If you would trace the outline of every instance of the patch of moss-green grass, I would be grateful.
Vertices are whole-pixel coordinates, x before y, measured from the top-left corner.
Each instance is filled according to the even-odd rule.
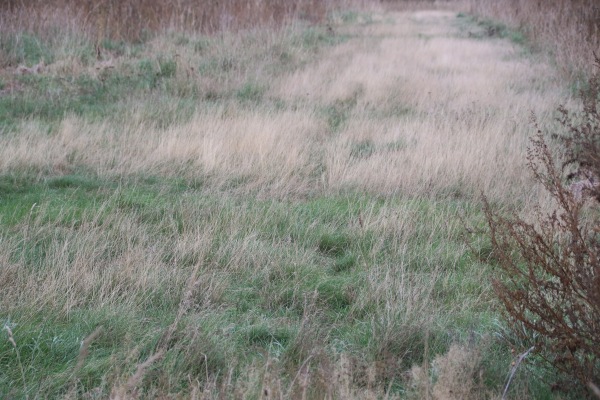
[[[361,213],[371,209],[375,211],[386,203],[377,199],[373,200],[365,196],[351,194],[346,195],[317,197],[298,202],[279,202],[273,201],[259,202],[251,206],[256,212],[270,215],[263,227],[259,227],[260,234],[265,240],[288,243],[292,246],[297,246],[307,251],[314,252],[316,256],[334,259],[342,257],[349,251],[357,256],[363,256],[371,250],[374,242],[373,232],[367,229],[354,229],[360,225]]]
[[[41,224],[59,220],[68,225],[80,220],[84,211],[98,208],[107,195],[100,190],[104,185],[112,186],[91,176],[71,175],[56,177],[52,177],[42,180],[28,176],[6,176],[0,176],[0,225],[11,226],[28,219],[34,219],[39,217],[39,213],[43,213]]]
[[[262,98],[266,88],[258,84],[252,82],[248,82],[237,91],[236,95],[238,99],[242,102],[250,102],[255,103],[259,102]]]
[[[301,35],[291,42],[295,45],[299,45],[306,49],[312,49],[316,50],[323,45],[328,46],[334,46],[346,42],[351,36],[344,34],[337,34],[332,30],[328,29],[325,27],[312,27],[303,31]]]
[[[155,60],[143,60],[138,63],[137,71],[105,71],[98,76],[82,75],[75,77],[61,77],[41,75],[25,75],[18,78],[21,90],[12,94],[0,97],[0,128],[14,129],[18,121],[34,118],[47,122],[61,121],[68,113],[92,119],[101,119],[110,116],[117,119],[129,108],[125,106],[128,101],[140,100],[136,106],[144,111],[144,107],[148,108],[147,121],[156,123],[161,128],[191,116],[197,105],[193,90],[181,91],[181,86],[170,84],[176,72],[176,64],[174,60],[159,58]]]
[[[109,86],[93,78],[84,76],[74,79],[66,79],[34,75],[20,77],[24,90],[15,94],[0,97],[0,127],[13,128],[19,120],[33,118],[51,122],[61,120],[68,113],[85,116],[98,117],[108,115],[118,110],[118,105],[124,94],[124,89],[118,87],[118,83],[114,82]]]
[[[335,317],[346,314],[353,303],[354,299],[354,289],[352,284],[347,279],[343,278],[328,277],[318,283],[315,289],[318,294],[317,301],[325,307],[325,311]]]
[[[60,224],[68,226],[90,217],[98,217],[97,213],[104,215],[112,211],[119,211],[133,215],[142,223],[156,227],[164,225],[165,220],[182,230],[182,217],[173,204],[172,197],[192,190],[197,191],[199,184],[197,180],[188,181],[181,179],[170,180],[165,178],[142,180],[136,178],[115,180],[100,178],[90,174],[73,174],[57,176],[36,177],[29,175],[0,175],[0,226],[11,226],[27,221],[35,220],[37,224]]]
[[[350,271],[357,263],[357,256],[351,253],[345,253],[337,258],[333,266],[333,270],[338,273]]]
[[[521,31],[509,27],[505,24],[501,22],[489,19],[482,19],[469,15],[459,13],[457,16],[457,22],[460,29],[467,34],[468,37],[478,39],[486,39],[495,38],[508,39],[514,43],[521,46],[527,45],[528,40],[525,34]]]
[[[329,127],[332,132],[337,132],[345,125],[349,115],[352,106],[346,103],[339,102],[328,106],[324,108],[323,113]]]
[[[218,315],[209,315],[201,318],[191,315],[183,321],[178,332],[178,339],[165,355],[161,370],[151,371],[147,379],[162,379],[166,376],[175,381],[183,389],[188,382],[186,377],[194,376],[201,382],[205,382],[207,377],[220,376],[223,372],[232,367],[232,353],[236,348],[236,342],[232,337],[216,334],[227,330],[228,320]]]
[[[282,328],[277,328],[264,325],[254,325],[246,328],[241,332],[241,336],[246,345],[251,346],[259,346],[264,347],[275,344],[284,348],[288,343],[290,339],[290,334],[289,330]]]
[[[2,60],[6,65],[16,66],[22,64],[30,66],[43,62],[47,64],[53,63],[54,55],[48,43],[36,36],[28,33],[20,33],[0,36],[0,53],[3,55]]]
[[[319,251],[326,255],[335,257],[343,255],[351,245],[351,241],[348,236],[340,233],[336,233],[328,234],[326,233],[321,236],[318,243],[318,247]]]
[[[133,43],[122,40],[114,40],[106,38],[101,41],[101,48],[108,51],[111,55],[120,57],[123,56],[135,57],[139,55],[142,50],[144,46],[143,41]]]
[[[366,159],[370,157],[375,153],[377,149],[375,143],[371,140],[367,139],[352,144],[350,154],[353,157],[359,159]]]
[[[136,338],[137,345],[142,345],[147,338],[149,326],[156,324],[159,320],[139,318],[126,310],[95,309],[97,310],[78,310],[70,313],[68,318],[61,317],[50,310],[38,310],[33,314],[30,309],[11,316],[0,314],[0,322],[3,327],[9,327],[13,333],[14,346],[7,338],[7,329],[2,330],[0,344],[0,395],[5,398],[16,397],[26,397],[28,393],[43,393],[51,397],[60,397],[73,380],[73,372],[80,386],[88,390],[101,385],[103,377],[118,357],[122,359],[126,356],[124,350],[132,350],[131,334],[137,331]],[[83,340],[99,327],[102,327],[99,335],[92,341],[79,371],[75,370]]]

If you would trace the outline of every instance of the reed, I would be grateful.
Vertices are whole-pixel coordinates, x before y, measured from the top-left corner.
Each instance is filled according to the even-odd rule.
[[[577,78],[583,75],[588,78],[593,72],[594,53],[600,49],[600,6],[596,0],[549,0],[541,2],[534,0],[508,0],[504,1],[488,0],[470,0],[470,7],[471,13],[484,17],[502,21],[510,27],[524,32],[534,46],[546,49],[551,52],[559,68],[570,78]]]
[[[26,30],[40,34],[65,25],[75,27],[90,37],[100,41],[106,39],[136,41],[142,40],[151,33],[169,30],[209,33],[224,30],[236,30],[268,25],[280,25],[292,19],[300,18],[315,22],[322,21],[330,8],[341,1],[329,0],[300,0],[296,1],[274,0],[228,0],[217,2],[201,2],[189,0],[131,0],[121,1],[113,0],[87,1],[65,0],[30,0],[18,1],[10,0],[0,4],[0,30]]]

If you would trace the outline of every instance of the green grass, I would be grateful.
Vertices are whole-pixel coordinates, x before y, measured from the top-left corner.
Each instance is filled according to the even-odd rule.
[[[524,32],[510,28],[501,22],[489,19],[478,19],[473,16],[460,13],[457,16],[457,22],[462,30],[468,31],[468,36],[472,38],[481,39],[498,38],[507,39],[519,46],[521,46],[529,51],[532,49],[528,48],[530,44]]]
[[[48,43],[40,38],[28,33],[13,35],[3,35],[0,39],[0,48],[4,57],[2,59],[3,64],[15,66],[21,64],[32,66],[41,62],[48,64],[54,62],[54,55],[52,49]]]
[[[35,217],[39,209],[43,207],[45,221],[52,222],[60,219],[66,224],[74,222],[81,217],[83,212],[91,208],[98,207],[100,202],[104,200],[104,196],[98,192],[102,184],[96,179],[79,175],[70,175],[50,178],[40,181],[35,178],[26,176],[0,177],[0,212],[2,216],[1,224],[7,226],[13,226],[29,218]]]
[[[91,219],[107,232],[113,259],[117,260],[126,250],[119,242],[121,235],[101,221],[116,212],[131,217],[137,231],[159,235],[165,246],[161,250],[165,263],[189,270],[200,262],[205,274],[221,271],[231,271],[218,279],[223,290],[213,294],[203,311],[192,311],[178,327],[178,345],[164,362],[174,371],[197,371],[201,376],[206,368],[216,373],[235,361],[238,354],[246,354],[249,362],[262,353],[286,354],[293,359],[298,351],[307,351],[298,342],[307,303],[314,308],[313,322],[324,335],[319,341],[322,346],[341,346],[367,360],[375,360],[384,347],[389,356],[399,357],[406,366],[420,362],[424,344],[417,324],[412,328],[399,321],[383,320],[374,324],[372,313],[379,307],[368,296],[368,270],[383,262],[387,269],[404,260],[410,269],[427,273],[435,264],[459,270],[451,282],[439,282],[435,301],[442,310],[469,292],[475,297],[482,288],[466,279],[470,266],[456,260],[467,256],[465,248],[458,248],[458,237],[447,243],[449,233],[441,230],[437,240],[425,226],[407,241],[410,253],[398,254],[395,234],[387,237],[380,232],[358,228],[358,215],[368,210],[404,209],[416,220],[446,213],[458,206],[451,202],[431,202],[397,198],[374,199],[369,195],[353,194],[319,197],[293,202],[234,197],[198,190],[195,182],[175,181],[160,178],[130,181],[114,181],[79,174],[39,179],[25,176],[2,177],[0,233],[18,238],[30,224],[44,228],[18,244],[15,262],[42,271],[49,269],[56,242],[85,229]],[[30,393],[58,394],[69,385],[69,372],[76,362],[80,340],[101,324],[106,331],[95,343],[78,384],[81,391],[100,385],[109,365],[135,351],[141,343],[149,354],[162,332],[173,319],[179,304],[178,293],[156,289],[153,293],[123,294],[123,299],[137,296],[135,308],[116,310],[112,306],[99,307],[90,302],[60,318],[52,309],[14,311],[0,316],[5,323],[12,322]],[[462,321],[444,322],[430,334],[430,347],[442,353],[453,339],[447,332],[460,331],[487,320],[488,310],[481,309],[481,318],[470,309]],[[15,353],[8,340],[0,342],[0,363],[4,372],[0,380],[20,394],[19,372],[15,368]],[[212,229],[211,251],[202,255],[189,251],[176,250],[177,236]],[[211,328],[203,327],[200,337],[190,332],[208,318]],[[389,329],[389,323],[398,324],[393,337],[378,331]],[[377,236],[384,241],[375,255],[372,251]],[[57,235],[57,227],[66,228],[65,236]],[[232,231],[232,219],[242,228]],[[148,239],[141,236],[133,241]]]
[[[376,147],[372,140],[364,140],[359,142],[353,143],[351,149],[351,156],[356,158],[363,159],[368,158],[376,152]]]
[[[237,91],[236,95],[239,100],[243,102],[250,102],[255,103],[260,102],[265,92],[265,88],[252,82],[248,82]]]
[[[19,390],[26,386],[28,393],[42,392],[52,397],[64,394],[65,388],[70,386],[82,340],[99,326],[103,326],[103,332],[91,347],[90,355],[84,367],[77,375],[82,384],[91,387],[102,385],[101,379],[102,375],[114,360],[114,349],[124,345],[123,340],[131,329],[146,330],[152,325],[161,322],[155,319],[151,325],[148,319],[144,323],[142,318],[137,317],[122,309],[97,309],[92,312],[83,310],[72,313],[68,319],[57,317],[46,310],[40,310],[35,314],[31,314],[31,310],[24,310],[16,319],[4,316],[0,320],[3,326],[10,326],[23,365],[18,365],[15,359],[15,348],[6,340],[6,331],[1,332],[3,339],[0,343],[0,359],[3,365],[8,365],[12,368],[3,368],[0,374],[0,394],[4,397],[19,396],[24,393]],[[136,338],[140,344],[149,339],[140,336]],[[23,385],[20,369],[24,367],[25,381]]]
[[[373,23],[373,18],[371,14],[355,11],[347,11],[334,14],[334,18],[339,18],[343,23],[348,24],[358,24],[356,23],[365,24],[369,24]]]
[[[284,48],[280,43],[269,46],[254,45],[257,53],[248,55],[243,47],[224,50],[226,44],[218,37],[204,37],[195,41],[183,41],[177,36],[170,38],[176,46],[191,46],[200,53],[208,53],[208,56],[199,56],[199,63],[179,75],[185,78],[178,77],[178,56],[159,54],[144,57],[148,43],[134,44],[105,40],[102,44],[104,49],[114,55],[123,57],[127,60],[117,67],[102,69],[90,74],[88,70],[74,76],[49,74],[12,76],[19,89],[11,95],[0,96],[0,130],[15,130],[19,122],[25,119],[38,119],[48,123],[56,122],[70,114],[98,120],[108,115],[123,116],[133,107],[150,109],[144,115],[146,120],[155,121],[159,127],[166,127],[189,117],[197,107],[204,105],[209,106],[216,101],[225,102],[235,100],[244,103],[256,104],[260,102],[267,87],[263,80],[297,67],[304,61],[298,58],[300,53],[305,57],[314,57],[321,47],[335,45],[346,39],[341,36],[336,36],[319,27],[307,28],[284,38]],[[9,37],[0,43],[0,50],[8,63],[15,66],[20,64],[33,65],[42,61],[51,65],[56,58],[57,44],[24,34],[17,37]],[[73,52],[78,52],[84,66],[94,70],[93,45],[84,42],[74,44]],[[256,59],[263,63],[266,77],[252,77],[249,67]],[[196,72],[215,82],[210,88],[199,88],[193,79]],[[227,75],[236,73],[250,77],[244,81],[230,80]]]
[[[345,42],[351,37],[347,35],[340,35],[328,30],[324,27],[314,27],[304,31],[300,38],[294,40],[294,44],[300,44],[302,47],[316,51],[322,46],[333,46]]]

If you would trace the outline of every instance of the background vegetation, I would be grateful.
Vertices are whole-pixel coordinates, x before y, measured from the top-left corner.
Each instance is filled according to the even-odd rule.
[[[298,1],[266,0],[255,1],[241,0],[230,0],[215,2],[199,2],[187,0],[161,1],[139,0],[115,1],[116,0],[89,1],[55,0],[49,1],[35,0],[17,1],[9,0],[2,3],[3,21],[4,25],[20,31],[25,25],[29,30],[40,31],[51,27],[58,22],[63,22],[97,40],[106,39],[136,41],[142,40],[144,36],[168,30],[208,33],[224,30],[233,30],[268,25],[279,25],[294,18],[301,18],[313,21],[323,21],[327,12],[335,5],[343,4],[342,0],[330,1],[302,0]]]
[[[465,225],[477,232],[487,224],[478,196],[483,190],[493,208],[519,210],[524,219],[535,217],[534,204],[552,210],[549,198],[524,167],[532,109],[542,129],[555,127],[556,106],[576,109],[571,83],[535,46],[528,33],[462,13],[467,3],[225,1],[202,6],[186,1],[132,2],[8,1],[0,5],[0,323],[0,397],[127,398],[143,397],[240,398],[494,398],[503,392],[512,359],[532,344],[501,317],[491,278],[497,274],[493,244],[484,234],[465,241]],[[532,354],[516,373],[508,392],[514,398],[554,398],[551,386],[562,377]]]
[[[482,17],[502,22],[505,26],[500,26],[500,31],[506,27],[523,33],[531,46],[549,53],[551,58],[562,72],[571,80],[578,80],[582,83],[589,79],[594,71],[594,55],[600,48],[600,8],[595,0],[551,0],[542,2],[529,0],[508,0],[504,1],[482,0],[474,0],[469,3],[471,12]]]

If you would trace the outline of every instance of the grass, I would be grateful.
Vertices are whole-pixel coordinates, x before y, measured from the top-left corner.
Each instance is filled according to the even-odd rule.
[[[599,40],[597,21],[598,17],[598,8],[594,1],[582,1],[574,3],[566,0],[551,0],[541,9],[536,1],[528,0],[513,1],[509,6],[504,7],[493,1],[472,1],[469,5],[471,13],[476,15],[484,21],[495,20],[497,26],[502,27],[508,26],[510,29],[503,30],[514,40],[521,43],[526,41],[530,46],[552,54],[551,58],[563,74],[570,80],[576,80],[581,73],[588,79],[593,70],[594,60],[593,52],[598,48]],[[489,26],[489,21],[483,23]]]
[[[0,397],[205,397],[356,398],[446,396],[458,387],[467,399],[500,392],[517,340],[504,330],[488,280],[494,268],[480,259],[490,248],[482,239],[474,251],[465,245],[463,221],[476,228],[484,223],[477,196],[482,189],[496,205],[526,208],[540,192],[523,169],[531,106],[544,124],[568,89],[553,68],[521,53],[518,42],[507,37],[469,37],[464,29],[488,29],[449,12],[391,13],[364,10],[332,14],[326,26],[298,20],[284,27],[190,33],[176,27],[129,41],[107,36],[100,43],[101,58],[97,59],[93,34],[74,23],[52,38],[33,28],[21,33],[8,23],[0,28],[32,42],[2,42],[2,83],[13,91],[0,95],[0,324],[9,328],[0,334]],[[552,377],[551,372],[528,369],[513,385],[521,398],[550,396],[537,377]],[[42,60],[47,64],[39,74],[16,75],[15,64],[35,64]]]
[[[254,353],[299,351],[291,345],[297,340],[308,302],[318,311],[317,322],[328,326],[328,340],[367,359],[376,359],[382,348],[392,356],[402,357],[406,351],[418,356],[423,343],[413,342],[413,332],[388,338],[382,343],[374,342],[366,329],[381,299],[365,297],[364,286],[379,291],[389,278],[384,271],[368,277],[363,266],[377,264],[391,268],[396,263],[405,263],[410,270],[430,269],[433,265],[421,264],[418,246],[432,247],[420,238],[430,232],[414,233],[414,245],[404,244],[416,253],[397,254],[397,235],[389,235],[385,243],[376,243],[373,232],[343,227],[362,210],[371,209],[376,215],[388,213],[390,209],[404,209],[406,218],[418,218],[423,204],[394,200],[380,201],[357,195],[290,203],[270,200],[251,202],[203,193],[180,184],[161,182],[149,185],[133,184],[91,183],[76,176],[34,184],[18,196],[23,212],[2,223],[10,232],[8,248],[17,250],[11,263],[43,273],[34,279],[47,288],[39,292],[40,310],[10,307],[20,315],[15,338],[24,346],[39,346],[28,341],[30,331],[47,312],[42,304],[50,304],[51,315],[62,309],[64,334],[54,334],[54,339],[68,333],[74,334],[75,327],[86,323],[91,329],[100,324],[118,339],[148,331],[136,325],[129,327],[124,322],[131,318],[153,327],[150,341],[156,341],[162,327],[179,301],[178,294],[165,292],[162,287],[183,280],[193,265],[203,264],[202,281],[194,298],[195,310],[179,329],[193,329],[196,319],[213,321],[204,341],[215,341],[214,332],[227,332],[220,347],[239,349],[232,354],[214,353],[210,362],[216,372],[235,360],[238,351]],[[157,269],[145,279],[157,280],[142,290],[115,270],[107,271],[95,281],[81,282],[76,298],[64,299],[57,295],[70,289],[60,286],[81,273],[69,268],[59,273],[47,268],[58,259],[78,261],[87,250],[102,251],[106,263],[84,273],[124,262],[135,270],[148,262],[160,264],[156,268],[181,269],[176,278],[152,276],[161,271]],[[38,362],[52,362],[55,353],[41,349],[38,357],[31,357],[27,376],[37,370],[52,376],[65,372],[49,370]],[[107,347],[104,360],[97,360],[100,368],[114,358],[114,351],[134,351],[118,340]],[[458,256],[433,250],[431,262],[452,266]],[[96,314],[119,313],[123,332],[115,331],[114,321],[96,321]],[[59,380],[29,389],[53,395],[65,382]],[[206,354],[208,345],[182,340],[177,346],[200,347],[196,357]],[[190,371],[197,359],[175,363],[173,371]],[[77,352],[75,342],[70,345],[62,363],[74,362]],[[93,230],[105,233],[103,249],[87,244],[98,239]],[[196,232],[211,232],[206,244],[197,243]],[[23,303],[27,293],[11,300],[10,292],[4,295],[5,302]],[[438,301],[450,305],[457,293],[448,292]],[[31,229],[32,223],[43,229],[31,234],[26,242],[21,239]],[[97,378],[79,384],[91,389],[99,384]],[[167,199],[184,195],[187,201],[174,204]],[[155,255],[140,254],[137,249],[153,248]],[[28,213],[30,204],[39,202],[39,211]],[[448,339],[444,333],[439,339],[440,352]],[[125,239],[120,231],[125,228],[135,236]],[[466,289],[466,282],[457,277],[455,283]],[[344,235],[330,233],[332,229],[349,231]],[[29,328],[20,325],[30,318],[34,319]],[[170,240],[160,245],[154,241],[159,237]],[[265,215],[271,215],[270,221],[257,222]],[[95,347],[94,354],[99,357],[102,347]],[[435,205],[443,214],[446,205]],[[106,304],[88,311],[92,304]],[[470,291],[479,292],[481,288],[473,285]],[[58,322],[43,321],[52,327]],[[16,209],[9,200],[7,208]],[[369,329],[387,329],[376,325]],[[52,198],[51,204],[41,200]]]
[[[179,328],[183,333],[199,320],[213,321],[202,343],[216,340],[213,332],[231,332],[221,338],[224,348],[239,349],[232,353],[214,353],[210,362],[216,372],[232,362],[237,352],[277,352],[298,351],[291,345],[297,340],[308,302],[318,311],[317,321],[328,326],[327,340],[340,344],[367,359],[375,359],[379,346],[398,354],[408,348],[419,354],[410,342],[395,350],[393,343],[410,339],[391,338],[383,344],[371,343],[362,326],[368,326],[379,301],[365,296],[363,287],[378,287],[389,278],[382,276],[368,276],[364,267],[380,260],[391,267],[400,256],[395,250],[394,236],[385,239],[387,243],[376,243],[371,232],[348,227],[349,218],[367,207],[377,214],[404,207],[407,217],[418,218],[420,205],[394,201],[394,205],[356,195],[290,203],[270,200],[252,201],[205,193],[185,186],[162,181],[155,184],[95,182],[74,176],[34,183],[3,196],[3,205],[14,213],[1,223],[10,265],[37,272],[38,276],[23,274],[13,275],[12,268],[4,271],[3,282],[12,285],[37,287],[35,300],[27,293],[3,292],[4,305],[36,302],[37,308],[11,306],[11,315],[19,315],[14,331],[20,349],[40,348],[35,356],[23,349],[22,357],[28,360],[26,377],[33,380],[38,372],[54,377],[51,382],[41,381],[39,386],[28,385],[29,390],[55,396],[66,383],[56,376],[67,374],[69,364],[75,362],[78,349],[76,340],[68,337],[83,337],[82,324],[90,331],[101,324],[117,341],[94,345],[91,363],[100,368],[114,358],[114,352],[135,351],[122,341],[143,331],[148,340],[156,342],[173,309],[178,307],[180,292],[164,291],[184,282],[194,265],[202,265],[200,285],[193,297],[193,310]],[[133,272],[143,267],[146,282],[135,282],[118,271],[117,264]],[[214,347],[184,338],[176,346],[198,347],[196,358]],[[194,355],[186,354],[183,360],[178,360],[171,371],[189,371],[196,359],[184,360]],[[402,254],[410,268],[422,269],[417,255]],[[64,351],[46,347],[50,338],[68,343]],[[51,330],[34,340],[33,329],[42,322]],[[12,363],[10,343],[4,342],[4,360]],[[90,389],[101,383],[97,377],[79,384]],[[98,318],[103,313],[119,314],[119,322]],[[43,363],[62,364],[65,369],[51,371]],[[149,331],[136,324],[128,326],[126,321],[131,319],[152,327]],[[328,233],[333,229],[347,231],[345,235]],[[176,276],[163,275],[162,269],[174,271]],[[175,196],[184,196],[186,201],[169,201]],[[72,279],[78,280],[77,286],[69,289]],[[80,264],[90,257],[97,262]],[[102,246],[90,244],[98,240],[105,242]],[[439,253],[440,262],[447,256]],[[265,215],[271,219],[259,222]],[[147,267],[156,264],[151,273]]]
[[[3,36],[0,45],[3,49],[3,63],[10,64],[24,64],[31,67],[43,61],[49,63],[53,62],[53,53],[46,43],[42,39],[30,34],[25,33],[20,35],[15,35]]]
[[[245,36],[207,37],[197,34],[183,43],[180,36],[173,35],[157,38],[143,45],[127,45],[123,42],[104,41],[102,47],[114,57],[107,61],[97,61],[87,56],[53,62],[53,58],[40,55],[26,46],[10,64],[15,65],[29,65],[44,61],[46,73],[33,75],[3,74],[3,84],[17,89],[0,98],[0,130],[16,130],[18,121],[34,118],[48,122],[60,121],[68,115],[76,115],[92,120],[108,115],[117,115],[124,119],[132,108],[142,109],[144,121],[155,122],[163,128],[190,117],[198,103],[211,103],[227,101],[233,98],[242,103],[255,103],[261,100],[268,86],[263,83],[268,77],[298,67],[312,57],[311,53],[319,46],[334,46],[344,36],[336,36],[319,27],[304,27],[300,29],[289,29],[278,36],[266,31],[247,32]],[[52,49],[52,43],[41,39],[34,40],[53,54],[66,50]],[[90,43],[73,43],[74,49],[68,49],[70,53],[93,48]],[[8,56],[16,51],[10,45],[5,45],[2,52]],[[198,51],[200,42],[202,51]]]
[[[483,39],[494,38],[508,39],[514,43],[523,46],[528,44],[525,35],[520,31],[511,29],[504,24],[495,20],[487,19],[480,19],[478,20],[471,16],[461,14],[457,16],[465,21],[464,29],[468,30],[468,35],[471,37]],[[478,26],[474,27],[474,22]]]

